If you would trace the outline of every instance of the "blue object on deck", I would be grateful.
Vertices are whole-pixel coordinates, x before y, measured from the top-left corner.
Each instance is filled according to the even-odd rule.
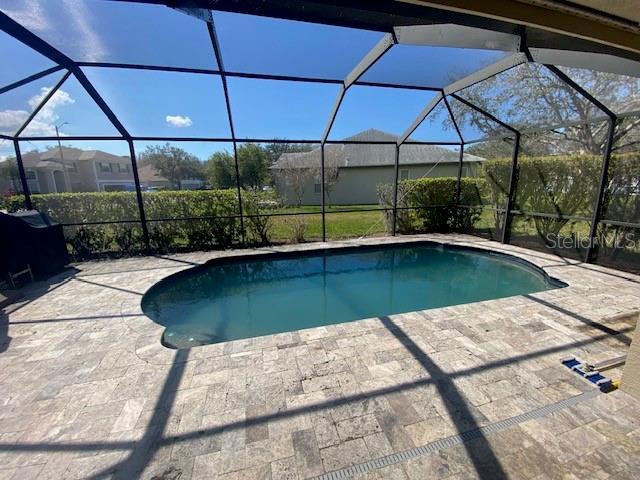
[[[586,378],[591,382],[597,385],[599,381],[607,379],[599,372],[597,371],[593,371],[595,372],[590,372],[585,375],[585,379]]]
[[[615,389],[614,388],[612,380],[602,375],[599,371],[590,369],[590,367],[575,357],[567,357],[561,360],[561,363],[568,368],[579,375],[597,386],[602,392],[607,393]]]
[[[571,357],[561,360],[561,362],[567,367],[571,369],[572,369],[577,366],[581,365],[581,361],[580,363],[575,357]]]

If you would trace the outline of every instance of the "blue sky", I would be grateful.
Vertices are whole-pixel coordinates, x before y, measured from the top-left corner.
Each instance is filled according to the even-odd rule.
[[[0,9],[75,60],[217,69],[205,24],[201,20],[162,6],[90,1],[4,0]],[[381,38],[383,33],[218,12],[214,16],[226,70],[342,79]],[[221,81],[218,77],[209,75],[87,67],[85,73],[131,134],[139,136],[198,137],[230,137]],[[339,85],[229,78],[228,83],[237,137],[319,139],[339,90]],[[409,83],[441,87],[504,56],[504,52],[402,45],[394,47],[362,78],[367,81]],[[348,91],[331,133],[330,139],[341,139],[371,127],[400,135],[431,99],[433,92],[354,86]],[[72,76],[31,123],[26,135],[53,135],[55,125],[65,124],[60,129],[63,135],[116,135],[116,131]],[[12,134],[62,75],[58,73],[0,96],[0,132]],[[51,62],[0,31],[0,57],[9,58],[11,67],[0,70],[0,84],[4,85],[52,66]],[[421,140],[456,141],[443,126],[441,111],[436,121],[423,124],[417,134]],[[204,159],[214,149],[229,148],[228,144],[185,143],[180,145]],[[93,142],[89,147],[128,154],[125,142]],[[6,144],[0,146],[0,156],[11,153]]]

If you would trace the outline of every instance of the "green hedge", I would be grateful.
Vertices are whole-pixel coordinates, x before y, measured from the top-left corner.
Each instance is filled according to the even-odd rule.
[[[227,189],[225,190],[195,191],[171,191],[142,193],[148,225],[151,247],[156,250],[163,251],[169,251],[182,248],[187,249],[199,249],[226,248],[239,242],[240,238],[240,221],[236,218],[228,218],[239,214],[239,204],[236,189]],[[187,219],[195,217],[215,217],[213,218],[172,221],[160,221],[168,218]]]
[[[518,161],[516,193],[514,199],[514,209],[526,212],[530,212],[591,218],[598,191],[602,158],[598,155],[571,155],[569,156],[537,157],[521,157]],[[629,221],[638,221],[638,196],[630,194],[629,187],[637,186],[640,169],[640,153],[611,155],[608,179],[603,211],[608,218]],[[511,169],[511,159],[487,160],[483,165],[483,172],[487,187],[482,199],[483,203],[492,205],[495,209],[504,209],[506,205],[509,178]],[[555,218],[533,217],[532,221],[538,236],[545,239],[558,234],[569,221],[569,218]]]
[[[228,218],[239,214],[239,204],[236,189],[226,190],[144,192],[143,199],[151,245],[154,250],[161,252],[218,248],[228,248],[240,241],[240,222],[238,218]],[[144,246],[137,201],[135,192],[91,192],[85,193],[38,194],[31,196],[34,208],[49,215],[54,221],[67,224],[101,222],[113,222],[99,225],[66,226],[65,233],[72,255],[77,259],[85,259],[109,253],[129,255],[141,252]],[[268,235],[269,221],[263,215],[263,204],[273,203],[271,196],[261,192],[243,191],[243,200],[246,212],[252,215],[244,220],[249,243],[263,243]],[[5,198],[4,206],[10,213],[24,208],[22,195]],[[176,221],[162,220],[172,218],[181,219]],[[212,217],[202,219],[192,217]]]
[[[590,216],[599,184],[601,158],[589,155],[571,156],[537,157],[522,157],[518,159],[517,180],[517,188],[514,195],[513,206],[516,210],[566,216]],[[483,171],[490,195],[485,201],[497,209],[505,209],[507,201],[508,186],[511,169],[511,159],[487,160],[483,166]],[[564,218],[533,217],[533,223],[538,236],[547,239],[549,234],[556,236],[569,220]]]
[[[462,178],[460,203],[471,208],[455,208],[457,179],[453,177],[429,178],[401,181],[398,186],[398,231],[402,233],[468,231],[477,226],[484,205],[498,210],[505,209],[511,168],[511,158],[483,161],[482,178]],[[240,213],[236,189],[227,190],[144,192],[143,197],[152,248],[161,252],[218,248],[227,248],[240,242],[240,219],[231,217]],[[65,226],[65,234],[72,254],[78,259],[85,259],[108,252],[130,255],[143,251],[143,240],[135,192],[101,192],[32,195],[33,206],[60,223],[74,223],[111,222],[103,225]],[[518,162],[516,195],[513,208],[526,212],[537,212],[591,218],[598,187],[602,157],[593,155],[573,155],[548,157],[521,157]],[[640,196],[636,193],[640,180],[640,153],[612,154],[603,218],[640,223]],[[254,244],[269,244],[272,236],[272,218],[264,215],[279,204],[273,194],[248,190],[242,192],[245,215],[244,223],[248,242]],[[558,234],[567,223],[567,219],[532,217],[533,234],[547,240],[550,234]],[[393,186],[388,184],[378,186],[379,203],[386,208],[391,208],[393,203]],[[13,212],[23,208],[23,196],[2,198],[1,207]],[[627,227],[608,227],[606,236],[627,234]],[[385,215],[387,230],[391,229],[392,211],[387,211]],[[495,224],[499,228],[504,215],[495,214]],[[182,220],[162,221],[171,217]],[[492,219],[483,217],[483,222]]]
[[[398,207],[412,210],[399,210],[397,223],[400,233],[422,232],[469,231],[478,220],[483,207],[491,207],[494,211],[493,220],[498,231],[502,228],[503,214],[507,201],[511,168],[511,159],[485,160],[482,169],[482,178],[462,178],[460,204],[471,208],[454,208],[457,178],[426,178],[401,182],[398,187]],[[549,157],[519,157],[516,174],[517,184],[513,208],[525,212],[536,212],[554,215],[561,214],[563,218],[532,217],[533,234],[545,240],[558,234],[567,224],[570,216],[591,218],[599,184],[602,157],[597,155],[561,155]],[[603,206],[604,218],[640,223],[640,195],[632,193],[640,184],[640,153],[613,154],[610,163],[607,188]],[[380,185],[378,189],[380,204],[388,208],[392,207],[393,190],[391,185]],[[392,213],[387,213],[387,229],[391,229]]]
[[[456,208],[457,177],[438,177],[403,181],[398,184],[398,205],[397,228],[400,233],[421,233],[434,232],[465,231],[471,228],[475,222],[480,212],[477,208],[460,209]],[[483,180],[472,178],[462,178],[460,188],[460,200],[462,205],[478,205],[484,185]],[[378,185],[378,193],[380,205],[386,208],[393,208],[393,186],[388,184]],[[388,233],[392,230],[393,211],[387,211],[385,216]]]
[[[92,192],[88,193],[32,194],[31,198],[34,208],[46,214],[59,223],[78,223],[126,220],[139,220],[139,215],[135,192]],[[6,200],[7,209],[11,212],[24,208],[24,200],[22,196],[13,196]]]

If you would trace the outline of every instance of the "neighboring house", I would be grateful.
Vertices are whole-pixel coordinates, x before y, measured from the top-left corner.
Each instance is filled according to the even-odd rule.
[[[54,148],[41,152],[30,152],[23,154],[22,158],[29,187],[32,193],[90,192],[103,191],[115,191],[131,189],[134,185],[130,159],[125,156],[118,156],[98,150],[86,150],[70,147]]]
[[[379,184],[390,184],[394,183],[395,146],[380,144],[326,144],[325,149],[325,172],[326,184],[329,189],[328,200],[332,205],[378,204],[377,188]],[[319,205],[321,201],[320,171],[321,153],[318,148],[308,152],[282,154],[271,168],[277,191],[290,204],[296,204],[301,193],[303,205]],[[459,152],[438,146],[430,145],[405,145],[400,149],[399,180],[433,177],[457,176],[459,165]],[[349,141],[386,141],[395,142],[398,137],[372,128],[344,140]],[[483,158],[472,155],[465,154],[463,158],[463,176],[476,176]]]
[[[170,181],[159,173],[157,169],[152,164],[147,164],[139,167],[138,169],[141,186],[148,188],[168,189],[173,188]],[[204,184],[204,180],[194,179],[185,179],[180,181],[180,189],[185,190],[194,190],[202,188]]]
[[[16,176],[10,178],[6,178],[0,177],[0,196],[9,196],[21,191],[22,190],[21,185],[20,179]]]
[[[62,146],[62,153],[58,147],[42,152],[31,152],[23,154],[22,157],[28,184],[32,193],[88,192],[134,190],[135,188],[130,158],[126,156],[119,156],[98,150],[85,150]],[[147,165],[139,169],[141,187],[171,188],[170,181],[162,177],[152,165]],[[200,188],[204,182],[200,180],[185,180],[181,182],[184,189],[193,189]]]

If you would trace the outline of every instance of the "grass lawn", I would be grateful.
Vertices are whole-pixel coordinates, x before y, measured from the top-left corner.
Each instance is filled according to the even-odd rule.
[[[326,229],[327,239],[341,239],[354,238],[362,236],[377,236],[385,234],[383,211],[365,211],[378,206],[372,205],[350,205],[348,206],[334,206],[326,208]],[[295,241],[295,231],[298,225],[304,223],[304,240],[322,240],[322,218],[320,206],[303,206],[278,210],[276,213],[306,213],[306,215],[286,216],[275,216],[271,218],[272,224],[271,232],[273,241],[280,242],[288,242]],[[353,212],[341,212],[341,210],[365,210]]]
[[[326,232],[328,240],[356,238],[363,236],[378,236],[386,234],[382,211],[366,211],[375,208],[379,208],[379,205],[334,205],[326,207]],[[274,242],[295,242],[294,230],[297,222],[304,222],[305,228],[304,239],[309,241],[322,239],[322,219],[320,206],[303,206],[299,207],[290,207],[274,210],[273,213],[304,213],[308,215],[290,216],[272,216],[272,238]],[[484,210],[475,225],[476,229],[480,231],[487,231],[495,228],[495,222],[494,211]]]

